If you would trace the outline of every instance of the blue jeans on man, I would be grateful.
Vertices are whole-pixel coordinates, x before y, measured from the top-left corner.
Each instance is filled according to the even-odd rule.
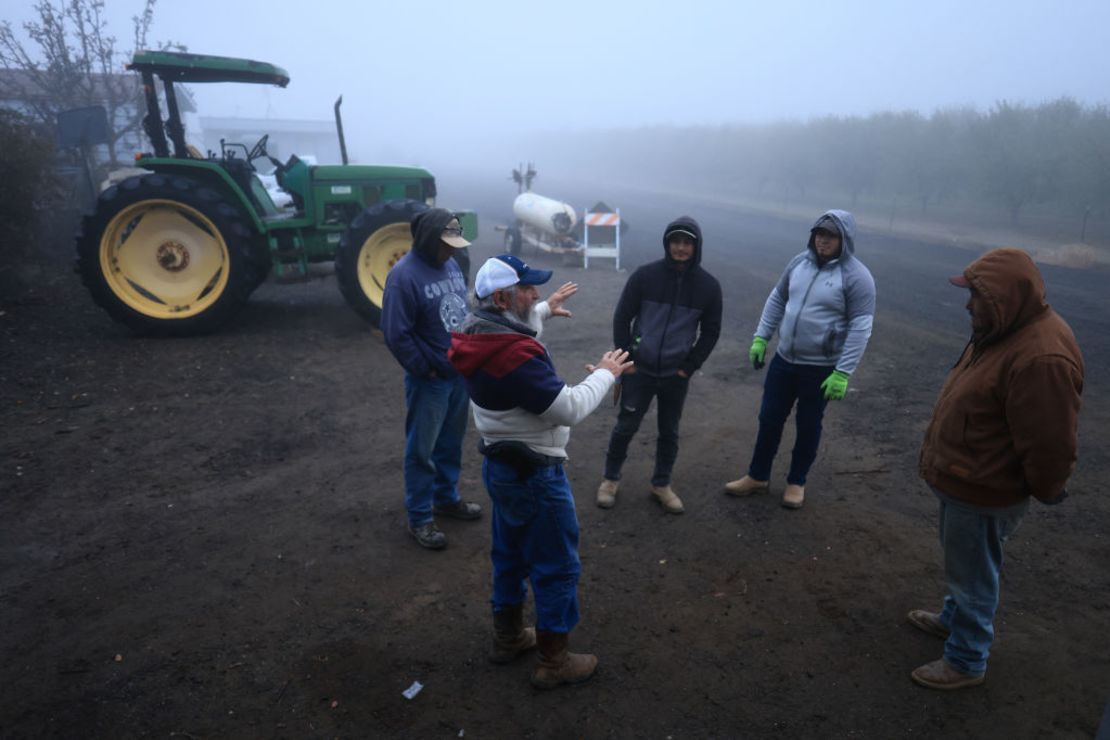
[[[574,501],[562,464],[538,467],[523,480],[515,467],[488,457],[483,460],[483,478],[493,505],[491,558],[493,569],[493,593],[491,601],[495,612],[524,603],[527,595],[525,579],[531,582],[536,604],[536,629],[543,632],[569,633],[579,621],[577,583],[581,569],[578,553],[579,530]]]
[[[620,480],[622,467],[627,457],[627,450],[654,398],[658,398],[658,410],[657,414],[658,434],[651,486],[661,487],[669,485],[678,450],[679,427],[685,399],[689,388],[689,379],[676,374],[664,377],[652,376],[641,371],[630,374],[626,373],[621,377],[622,391],[620,408],[617,421],[610,438],[605,464],[604,477],[609,480]]]
[[[759,428],[748,475],[758,481],[769,481],[773,459],[777,453],[786,421],[797,402],[796,437],[787,478],[787,484],[804,486],[810,468],[816,458],[821,437],[823,416],[827,403],[820,385],[836,367],[832,366],[795,364],[788,362],[776,353],[768,366],[759,418]]]
[[[965,674],[979,675],[985,672],[990,649],[994,636],[993,620],[999,601],[999,579],[1003,561],[1003,545],[1017,528],[1028,509],[1029,500],[1013,506],[996,508],[976,506],[957,501],[934,489],[939,499],[939,536],[943,552],[947,593],[939,619],[951,631],[944,645],[944,658],[957,670]]]
[[[457,487],[461,466],[462,444],[466,426],[469,401],[464,381],[459,375],[451,378],[421,377],[406,373],[405,386],[407,412],[405,424],[406,442],[404,457],[405,501],[410,527],[414,528],[433,521],[433,507],[455,505],[460,499]]]

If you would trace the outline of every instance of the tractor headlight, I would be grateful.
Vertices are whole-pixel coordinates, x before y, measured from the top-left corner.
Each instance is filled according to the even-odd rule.
[[[429,196],[425,198],[425,202],[428,207],[435,207],[435,196]]]

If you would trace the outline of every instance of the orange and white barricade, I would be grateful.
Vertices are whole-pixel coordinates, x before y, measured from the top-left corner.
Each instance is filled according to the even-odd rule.
[[[591,213],[584,210],[583,217],[583,244],[584,250],[583,265],[588,270],[590,257],[615,259],[615,269],[620,270],[620,208],[611,213]],[[614,236],[611,243],[590,243],[590,231],[591,227],[595,228],[610,227]]]

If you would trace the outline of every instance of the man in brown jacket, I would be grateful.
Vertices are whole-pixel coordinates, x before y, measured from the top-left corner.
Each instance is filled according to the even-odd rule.
[[[972,338],[942,388],[919,456],[920,473],[939,500],[939,532],[944,555],[947,594],[939,614],[915,609],[907,615],[911,624],[945,640],[943,657],[914,670],[910,676],[919,684],[933,689],[956,689],[983,683],[993,633],[993,618],[997,608],[1004,542],[1020,523],[1032,496],[1046,504],[1058,504],[1068,495],[1064,487],[1076,461],[1077,425],[1084,371],[1081,353],[1069,325],[1046,304],[1043,279],[1029,255],[1016,249],[996,249],[982,256],[949,282],[970,290],[967,308],[971,316]]]

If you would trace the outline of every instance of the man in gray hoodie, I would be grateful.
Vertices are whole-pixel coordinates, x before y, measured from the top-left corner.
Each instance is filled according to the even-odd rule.
[[[875,306],[875,284],[869,270],[855,255],[855,220],[851,213],[832,209],[823,214],[812,227],[806,250],[792,258],[767,299],[748,356],[755,370],[763,368],[767,344],[777,330],[780,338],[765,381],[759,419],[759,431],[747,475],[725,484],[725,492],[736,497],[769,490],[770,469],[787,419],[797,402],[796,422],[797,432],[782,505],[795,510],[803,505],[805,481],[819,447],[823,414],[828,400],[843,400],[851,376],[864,354],[872,329]]]

